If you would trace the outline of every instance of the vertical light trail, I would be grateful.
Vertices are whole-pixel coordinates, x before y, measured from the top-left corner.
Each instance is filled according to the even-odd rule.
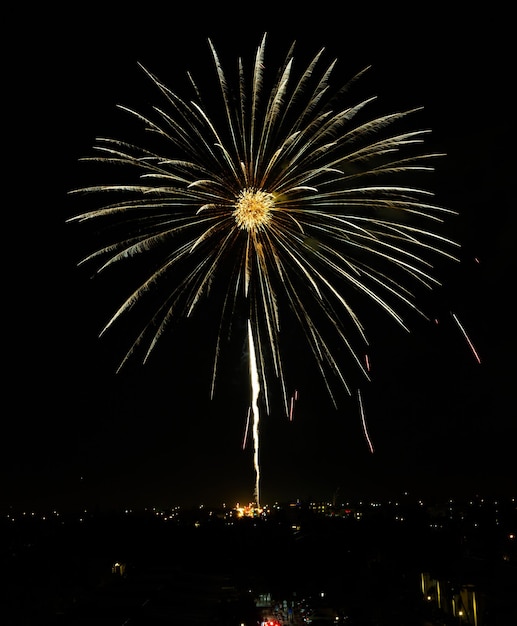
[[[451,314],[456,323],[460,329],[478,363],[481,364],[481,360],[472,342],[466,332],[463,326],[460,322],[455,313],[451,311]]]
[[[361,394],[358,388],[358,398],[362,425],[363,431],[371,453],[374,454],[374,448],[369,435],[366,423]]]
[[[244,436],[243,435],[242,449],[244,450],[246,446],[248,436],[249,428],[250,416],[251,408],[248,408]]]
[[[294,405],[298,398],[298,392],[299,391],[295,390],[294,394],[291,398],[290,405],[289,417],[289,421],[292,421],[294,416]]]
[[[257,508],[260,508],[260,496],[259,487],[260,479],[259,456],[259,417],[258,398],[260,390],[260,385],[256,361],[256,357],[252,330],[250,321],[248,319],[248,333],[250,364],[250,380],[252,393],[251,406],[251,410],[253,414],[253,424],[254,460],[254,465],[256,477],[255,486],[255,498]]]

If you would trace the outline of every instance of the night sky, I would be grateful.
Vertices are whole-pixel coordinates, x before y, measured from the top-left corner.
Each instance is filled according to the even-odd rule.
[[[514,462],[517,422],[513,392],[516,378],[513,298],[515,235],[515,122],[511,92],[514,72],[508,16],[486,4],[483,11],[454,16],[435,7],[410,14],[394,9],[332,12],[311,6],[310,14],[275,13],[262,4],[235,13],[229,9],[164,10],[146,2],[139,13],[107,15],[93,5],[62,15],[50,11],[11,21],[18,36],[12,82],[4,127],[12,138],[4,187],[14,226],[3,233],[7,253],[5,297],[3,447],[0,469],[0,508],[130,507],[252,501],[255,481],[251,446],[241,447],[249,398],[246,360],[242,342],[230,347],[214,401],[209,399],[211,357],[210,310],[201,311],[197,320],[166,339],[145,368],[135,361],[119,375],[114,373],[132,337],[124,323],[103,339],[97,335],[124,297],[124,278],[96,277],[76,263],[96,246],[95,238],[64,221],[78,211],[68,191],[94,182],[79,158],[89,154],[96,135],[116,135],[130,127],[115,105],[152,105],[159,96],[136,65],[141,62],[179,93],[189,69],[201,84],[205,73],[214,76],[207,40],[210,36],[229,69],[239,54],[250,62],[264,31],[270,33],[265,56],[276,70],[294,39],[303,62],[325,46],[328,60],[339,58],[337,77],[348,78],[369,64],[373,67],[359,92],[378,95],[380,112],[424,106],[421,124],[433,129],[429,147],[445,154],[429,184],[441,204],[459,212],[450,232],[462,245],[460,264],[444,268],[443,285],[424,304],[438,325],[417,323],[408,336],[387,320],[372,317],[371,342],[372,382],[361,387],[364,407],[375,451],[371,455],[361,429],[357,398],[342,397],[337,412],[309,364],[300,359],[297,344],[286,358],[299,397],[292,423],[283,415],[280,405],[261,420],[261,502],[299,498],[336,499],[393,497],[405,491],[431,498],[463,497],[471,494],[516,495]],[[457,313],[482,359],[479,365],[450,313]]]

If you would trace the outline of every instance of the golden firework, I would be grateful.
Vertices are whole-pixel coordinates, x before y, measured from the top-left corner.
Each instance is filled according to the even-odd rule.
[[[416,302],[414,287],[432,288],[440,283],[433,274],[433,257],[455,258],[450,249],[457,245],[441,233],[443,219],[454,212],[432,203],[432,193],[405,180],[428,173],[437,154],[420,150],[429,131],[405,129],[406,118],[418,109],[365,118],[365,112],[375,98],[350,101],[348,88],[330,88],[336,61],[324,65],[324,50],[319,51],[308,65],[296,73],[293,45],[276,73],[266,80],[265,35],[258,47],[250,74],[241,58],[233,84],[226,73],[213,44],[209,42],[220,90],[218,102],[204,99],[197,83],[189,76],[195,95],[183,98],[143,67],[144,71],[163,96],[165,103],[146,114],[121,106],[149,131],[146,147],[123,140],[99,138],[91,161],[120,166],[135,175],[128,181],[92,186],[74,191],[116,196],[116,200],[71,218],[76,221],[106,220],[123,231],[82,262],[100,261],[99,270],[153,253],[153,270],[116,311],[103,332],[153,290],[163,297],[124,357],[122,364],[142,345],[147,359],[170,322],[178,316],[190,316],[204,297],[224,292],[220,304],[211,391],[213,395],[223,337],[228,335],[238,300],[247,306],[257,479],[256,494],[258,504],[258,391],[269,413],[273,389],[279,381],[285,412],[289,415],[289,396],[285,372],[282,328],[297,322],[333,401],[335,380],[350,393],[345,373],[350,356],[365,377],[370,377],[362,357],[367,338],[361,314],[367,302],[380,309],[405,329],[403,309],[421,312]]]

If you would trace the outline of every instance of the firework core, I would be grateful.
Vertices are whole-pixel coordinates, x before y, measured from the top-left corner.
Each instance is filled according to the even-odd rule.
[[[241,191],[237,198],[233,215],[239,227],[248,231],[256,229],[268,223],[271,218],[271,210],[274,206],[274,198],[272,194],[259,190],[249,188]]]

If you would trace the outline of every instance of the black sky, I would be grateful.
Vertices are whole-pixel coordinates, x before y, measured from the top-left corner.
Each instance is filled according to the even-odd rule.
[[[431,184],[440,202],[460,212],[452,233],[462,243],[461,264],[447,269],[443,286],[428,306],[440,319],[440,327],[418,327],[407,337],[388,324],[372,329],[372,382],[362,393],[375,453],[371,455],[362,434],[356,398],[345,400],[336,412],[308,368],[300,367],[295,421],[288,423],[279,411],[261,421],[261,490],[263,502],[293,498],[384,497],[407,491],[441,498],[479,493],[514,494],[516,483],[512,471],[517,421],[514,408],[515,326],[510,303],[514,285],[515,203],[512,187],[515,171],[515,124],[510,93],[514,75],[508,16],[492,7],[452,17],[445,9],[406,10],[342,9],[338,15],[312,7],[310,14],[273,11],[262,4],[246,14],[229,9],[167,9],[151,2],[136,13],[74,8],[65,14],[49,11],[11,20],[16,42],[5,129],[13,140],[7,167],[8,213],[15,221],[4,234],[8,253],[6,297],[4,422],[0,507],[143,506],[252,500],[255,477],[251,449],[240,450],[247,407],[246,371],[237,345],[215,399],[209,402],[208,356],[200,337],[172,337],[145,369],[136,364],[117,376],[114,372],[128,339],[120,331],[105,340],[96,336],[123,295],[105,279],[93,280],[75,264],[94,243],[63,222],[76,211],[66,192],[89,181],[79,158],[89,153],[95,137],[117,130],[122,122],[115,104],[153,103],[156,94],[136,65],[141,62],[173,87],[190,69],[198,79],[213,72],[207,41],[208,36],[228,63],[240,55],[250,60],[264,30],[270,33],[266,59],[278,66],[294,39],[304,61],[325,45],[329,58],[339,58],[339,76],[347,77],[371,63],[368,86],[386,110],[424,105],[423,122],[433,129],[431,146],[446,153]],[[482,358],[479,366],[449,312],[458,314]]]

